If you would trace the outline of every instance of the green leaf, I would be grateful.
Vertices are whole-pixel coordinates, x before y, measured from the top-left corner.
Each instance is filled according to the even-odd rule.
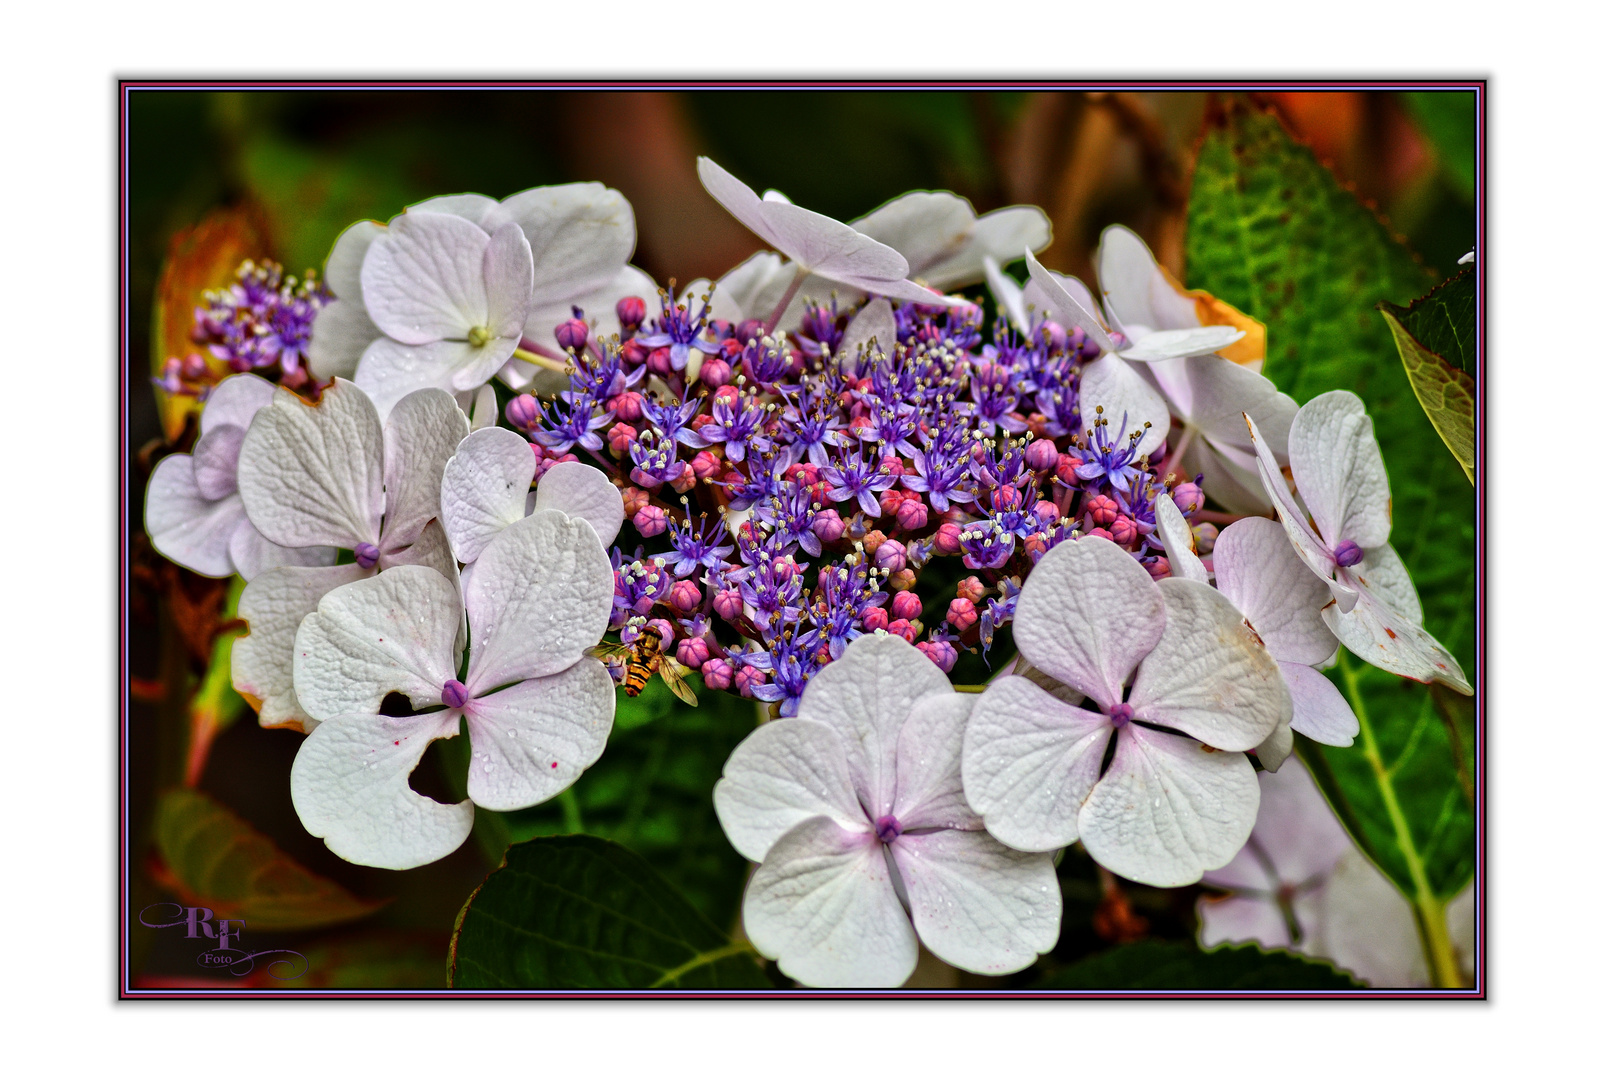
[[[1362,985],[1324,961],[1313,960],[1282,950],[1264,950],[1252,945],[1224,946],[1205,952],[1187,943],[1152,941],[1118,947],[1081,960],[1034,985],[1033,989],[1280,990],[1332,990],[1363,989]]]
[[[156,810],[155,841],[166,872],[161,882],[191,905],[211,908],[218,917],[244,919],[249,930],[295,930],[326,926],[361,918],[381,908],[385,902],[366,902],[336,883],[307,870],[280,852],[273,843],[243,820],[199,791],[187,788],[170,791],[161,798]]]
[[[1440,169],[1457,191],[1468,200],[1474,197],[1476,178],[1476,94],[1471,91],[1421,91],[1401,94],[1414,120],[1434,146]]]
[[[695,709],[678,702],[656,676],[634,700],[620,693],[614,729],[602,759],[584,774],[566,796],[537,807],[504,815],[513,841],[547,835],[584,832],[610,839],[634,850],[671,883],[710,921],[720,927],[734,927],[748,863],[730,845],[714,814],[711,793],[733,748],[754,728],[755,716],[751,703],[724,693],[706,692],[694,676],[689,680],[702,705]]]
[[[640,857],[615,843],[590,835],[543,837],[509,847],[503,865],[476,890],[459,914],[450,949],[449,982],[455,988],[760,988],[770,986],[749,944],[732,942]]]
[[[1380,222],[1272,117],[1233,100],[1215,113],[1201,145],[1188,212],[1188,281],[1268,324],[1268,350],[1264,373],[1301,403],[1332,389],[1351,389],[1365,400],[1389,473],[1394,527],[1390,538],[1421,595],[1426,629],[1457,657],[1473,681],[1476,569],[1475,499],[1458,464],[1421,408],[1378,305],[1423,295],[1430,283],[1426,274]],[[1345,659],[1346,669],[1337,680],[1363,722],[1362,739],[1350,748],[1324,747],[1301,739],[1301,754],[1359,846],[1415,904],[1424,924],[1442,921],[1442,902],[1461,890],[1473,868],[1474,820],[1447,729],[1435,714],[1429,688]]]
[[[1393,334],[1407,376],[1426,415],[1471,480],[1475,483],[1476,359],[1476,288],[1474,271],[1468,267],[1406,308],[1384,302],[1379,307]]]

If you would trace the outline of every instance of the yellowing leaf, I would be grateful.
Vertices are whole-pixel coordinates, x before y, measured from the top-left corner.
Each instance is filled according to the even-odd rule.
[[[167,871],[160,883],[174,891],[188,905],[209,907],[217,917],[245,919],[247,930],[295,930],[326,926],[361,918],[381,908],[386,903],[361,900],[339,884],[303,868],[242,819],[201,792],[191,789],[176,789],[162,796],[156,811],[155,840]]]
[[[1391,329],[1412,386],[1426,414],[1471,481],[1475,484],[1475,380],[1420,344],[1390,311],[1384,308],[1382,314]]]

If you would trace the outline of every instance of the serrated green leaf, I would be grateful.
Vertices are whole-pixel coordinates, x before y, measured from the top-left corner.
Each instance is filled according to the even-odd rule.
[[[1206,952],[1186,943],[1151,941],[1117,947],[1079,961],[1036,984],[1034,989],[1263,990],[1337,990],[1364,989],[1360,984],[1328,963],[1281,950],[1263,950],[1254,945],[1227,945]]]
[[[1394,337],[1406,374],[1427,417],[1471,480],[1475,484],[1476,412],[1476,288],[1474,271],[1467,268],[1405,308],[1384,302],[1379,307]]]
[[[587,832],[628,846],[681,891],[700,912],[718,927],[734,927],[748,863],[730,845],[714,814],[711,793],[732,750],[756,724],[752,704],[730,695],[705,691],[697,678],[690,679],[702,705],[695,709],[678,702],[655,676],[639,697],[631,699],[620,692],[614,730],[602,758],[570,790],[572,797],[504,815],[513,841],[568,832]]]
[[[1188,285],[1205,289],[1268,324],[1267,376],[1301,403],[1332,389],[1351,389],[1364,399],[1389,472],[1394,526],[1390,540],[1411,574],[1423,603],[1425,628],[1455,655],[1474,680],[1475,502],[1458,463],[1421,409],[1378,305],[1423,295],[1429,278],[1382,224],[1272,117],[1232,102],[1215,116],[1201,146],[1188,213]],[[1447,732],[1434,713],[1428,688],[1356,663],[1339,682],[1359,715],[1363,712],[1373,754],[1363,739],[1346,749],[1301,742],[1306,760],[1357,843],[1424,913],[1442,918],[1442,902],[1462,888],[1473,865],[1474,822]]]
[[[385,902],[363,901],[337,883],[310,872],[279,851],[271,841],[226,808],[199,791],[186,788],[167,792],[157,804],[154,839],[169,879],[164,882],[189,904],[210,907],[218,917],[244,919],[248,930],[289,930],[317,928],[361,918],[381,908]]]
[[[454,988],[512,989],[633,988],[761,988],[770,986],[751,947],[744,942],[733,943],[640,857],[620,845],[590,835],[544,837],[510,846],[504,862],[469,899],[459,915],[450,948],[449,981]]]

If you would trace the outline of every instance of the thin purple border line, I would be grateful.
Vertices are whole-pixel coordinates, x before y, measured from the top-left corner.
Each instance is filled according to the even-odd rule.
[[[1488,207],[1486,183],[1487,79],[1392,80],[996,80],[672,81],[466,79],[438,81],[366,79],[281,80],[121,79],[119,89],[118,171],[119,465],[119,714],[118,887],[119,999],[124,1000],[774,1000],[1365,1000],[1486,1000],[1487,892],[1486,519],[1486,370],[1487,278],[1485,253]],[[1425,89],[1472,91],[1476,96],[1476,203],[1477,356],[1476,507],[1477,718],[1475,832],[1477,838],[1475,895],[1476,955],[1475,986],[1461,990],[1213,991],[892,990],[875,992],[788,990],[729,992],[672,990],[578,991],[369,990],[143,989],[132,986],[130,948],[129,756],[128,547],[131,526],[128,511],[128,447],[130,378],[129,279],[129,97],[134,90],[328,89],[439,90],[488,88],[563,90],[741,90],[904,89],[1127,90]]]

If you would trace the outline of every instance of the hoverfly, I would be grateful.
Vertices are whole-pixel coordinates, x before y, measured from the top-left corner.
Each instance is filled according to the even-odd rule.
[[[688,669],[663,651],[661,633],[649,626],[642,626],[634,643],[604,643],[587,650],[587,654],[603,660],[621,660],[625,666],[622,686],[626,695],[633,698],[640,694],[653,674],[658,674],[674,695],[688,705],[697,706],[697,699],[684,677]]]

